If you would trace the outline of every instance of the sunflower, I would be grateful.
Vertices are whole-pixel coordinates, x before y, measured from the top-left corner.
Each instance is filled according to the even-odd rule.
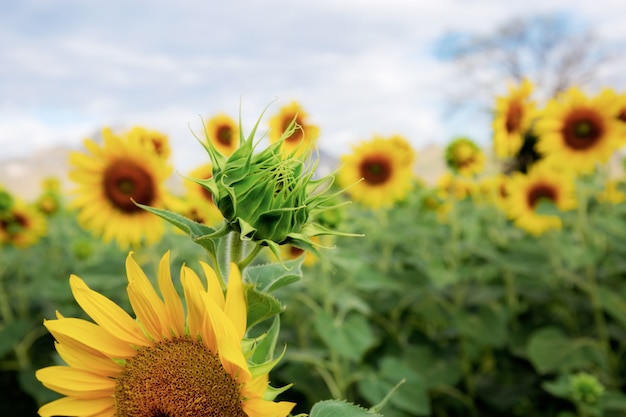
[[[188,180],[183,183],[186,190],[186,194],[193,198],[198,198],[213,203],[213,196],[211,192],[200,184],[192,180]],[[192,169],[187,175],[187,177],[191,178],[204,180],[212,177],[213,168],[211,163],[206,163]]]
[[[129,253],[127,258],[128,295],[136,320],[112,301],[89,288],[82,279],[74,275],[69,278],[73,296],[84,311],[95,323],[77,318],[66,318],[57,313],[57,319],[43,321],[56,340],[56,350],[66,365],[47,367],[36,371],[36,377],[44,386],[65,396],[42,406],[38,413],[43,417],[62,415],[112,417],[150,416],[245,417],[287,416],[295,404],[287,402],[274,402],[264,398],[268,389],[268,366],[252,368],[248,366],[241,346],[245,332],[247,312],[241,275],[236,265],[231,263],[226,296],[214,271],[205,263],[200,262],[208,284],[208,289],[192,269],[183,265],[180,275],[185,301],[181,300],[171,278],[168,252],[162,257],[158,270],[158,283],[162,298],[157,293],[151,282]]]
[[[616,116],[616,102],[612,96],[605,91],[595,96],[590,98],[583,94],[579,89],[573,87],[561,96],[550,100],[536,124],[536,133],[538,137],[537,150],[544,155],[547,162],[578,173],[589,173],[595,168],[596,164],[606,162],[619,146],[621,133]]]
[[[205,133],[208,141],[212,143],[219,152],[225,156],[229,156],[240,146],[240,132],[238,124],[229,116],[223,113],[219,113],[208,120],[205,126]]]
[[[394,145],[397,149],[403,153],[404,157],[404,162],[408,167],[412,168],[415,162],[416,158],[416,153],[414,149],[408,140],[402,135],[397,134],[388,138]]]
[[[34,206],[29,205],[20,199],[13,198],[11,205],[4,211],[0,215],[0,244],[6,244],[21,248],[25,248],[33,245],[46,235],[47,231],[47,222],[44,215]]]
[[[480,201],[493,205],[502,210],[505,210],[509,195],[510,177],[502,173],[485,177],[478,182],[478,188],[479,192],[477,196]]]
[[[539,204],[543,201],[551,202],[558,211],[566,211],[575,208],[577,204],[574,182],[572,176],[565,172],[556,170],[544,162],[533,166],[527,174],[517,173],[513,174],[510,184],[507,188],[509,193],[506,210],[517,226],[535,235],[539,235],[550,229],[559,229],[563,226],[561,219],[558,215],[544,214],[537,212]]]
[[[535,103],[529,99],[533,90],[533,85],[528,79],[524,79],[519,86],[510,85],[508,95],[497,97],[494,118],[492,123],[493,135],[493,142],[496,154],[500,158],[505,158],[515,156],[521,148],[524,140],[524,135],[530,128],[536,113]]]
[[[370,140],[362,142],[352,147],[354,152],[341,156],[342,166],[337,175],[338,184],[342,187],[346,188],[353,199],[370,208],[389,207],[406,196],[412,186],[414,176],[410,166],[406,165],[406,156],[402,149],[396,146],[395,141],[377,136]]]
[[[485,164],[485,155],[481,150],[471,139],[464,137],[459,137],[450,142],[446,148],[445,153],[447,166],[454,172],[467,177],[471,177],[482,172]]]
[[[308,116],[297,101],[293,101],[280,109],[279,113],[272,117],[269,122],[270,126],[269,139],[271,143],[275,143],[279,141],[295,119],[295,129],[291,135],[285,138],[281,146],[281,152],[287,156],[295,152],[295,156],[305,154],[313,148],[320,134],[318,126],[310,124],[306,121]]]
[[[168,136],[158,131],[149,129],[139,126],[135,126],[126,134],[129,141],[136,141],[166,161],[171,156],[171,149]]]
[[[70,154],[70,179],[79,185],[73,192],[77,197],[70,202],[70,207],[77,209],[79,223],[107,242],[115,240],[121,248],[141,244],[145,237],[145,243],[153,243],[159,240],[164,231],[163,222],[159,218],[135,205],[135,202],[156,207],[165,207],[171,198],[166,191],[163,183],[173,170],[165,161],[152,152],[147,151],[142,144],[113,135],[110,130],[104,128],[102,146],[89,138],[84,141],[87,153],[75,151]]]
[[[624,145],[626,142],[626,93],[619,94],[611,89],[606,89],[601,93],[606,96],[607,100],[611,100],[615,103],[613,115],[618,122],[617,124],[619,128],[621,137],[622,138],[621,145]]]
[[[474,181],[468,178],[454,175],[449,171],[447,171],[438,178],[436,184],[437,194],[441,199],[446,200],[452,199],[459,200],[474,196],[478,193],[478,186]]]
[[[619,204],[626,201],[626,194],[621,190],[623,182],[617,179],[610,179],[605,181],[604,188],[597,193],[596,197],[598,201],[615,204]]]

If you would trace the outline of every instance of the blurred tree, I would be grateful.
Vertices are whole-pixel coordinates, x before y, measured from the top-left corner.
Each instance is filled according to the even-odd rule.
[[[492,32],[481,34],[471,34],[463,32],[449,32],[438,41],[435,52],[438,58],[455,64],[459,82],[451,84],[449,93],[452,110],[470,104],[475,105],[479,102],[491,108],[495,95],[505,93],[508,82],[518,82],[525,76],[534,83],[538,99],[542,100],[575,84],[581,86],[591,88],[607,84],[600,77],[604,67],[613,57],[607,44],[603,44],[589,28],[565,14],[551,14],[515,18],[504,23]]]

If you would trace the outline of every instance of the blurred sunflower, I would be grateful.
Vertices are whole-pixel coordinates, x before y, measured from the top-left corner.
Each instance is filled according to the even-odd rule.
[[[293,260],[298,258],[303,255],[304,255],[303,265],[309,267],[313,266],[319,261],[319,257],[313,252],[299,247],[292,244],[284,244],[280,246],[280,259],[285,260]],[[321,246],[322,244],[322,240],[320,236],[315,236],[311,238],[314,243]],[[329,236],[325,236],[325,238],[329,238]]]
[[[127,134],[129,141],[136,141],[150,150],[163,159],[166,160],[171,156],[171,149],[168,136],[158,131],[149,129],[139,126],[134,126]]]
[[[122,248],[140,244],[144,241],[149,244],[160,240],[164,230],[164,225],[161,219],[137,206],[134,202],[155,207],[166,207],[171,199],[164,186],[164,182],[172,172],[171,166],[153,152],[147,151],[144,146],[135,141],[126,140],[113,134],[109,129],[103,129],[103,144],[101,145],[90,139],[85,139],[86,153],[75,151],[70,154],[71,170],[68,177],[78,185],[72,192],[75,196],[69,206],[78,210],[77,219],[83,227],[100,236],[105,242],[114,241]]]
[[[533,166],[527,174],[517,173],[513,174],[509,187],[509,196],[507,204],[507,212],[516,225],[534,235],[539,235],[550,229],[559,229],[563,226],[561,219],[558,215],[544,214],[537,212],[539,204],[544,201],[551,203],[558,210],[562,212],[575,208],[577,204],[574,182],[572,176],[565,172],[554,170],[549,164],[541,163]]]
[[[41,181],[41,186],[42,190],[34,204],[37,209],[46,216],[53,216],[61,210],[62,204],[62,198],[60,182],[57,177],[48,177]]]
[[[210,141],[221,154],[225,156],[230,156],[240,145],[240,131],[237,122],[229,116],[223,113],[219,113],[208,120],[205,125],[205,133],[208,141]]]
[[[292,134],[284,139],[281,145],[281,153],[284,155],[289,155],[295,152],[295,156],[305,154],[315,146],[320,133],[318,126],[307,123],[308,115],[297,101],[293,101],[288,105],[284,106],[280,109],[278,114],[274,115],[269,122],[270,126],[269,137],[270,143],[274,143],[279,142],[295,118],[295,128]]]
[[[34,207],[17,198],[13,198],[10,206],[0,214],[0,245],[8,244],[20,248],[26,248],[38,242],[47,232],[47,222],[43,214]]]
[[[503,174],[497,174],[481,178],[478,185],[480,200],[488,204],[491,204],[500,209],[505,210],[507,199],[508,201],[510,182],[510,176]]]
[[[608,100],[614,101],[615,105],[614,110],[614,118],[618,121],[617,125],[618,125],[620,131],[621,141],[622,146],[626,141],[626,93],[618,94],[615,90],[606,88],[602,93],[606,96]]]
[[[604,188],[597,193],[596,197],[598,201],[615,204],[618,204],[626,201],[626,194],[620,189],[623,182],[617,179],[610,179],[605,181]]]
[[[455,139],[447,145],[445,151],[446,165],[454,172],[467,177],[471,177],[482,172],[485,164],[485,156],[481,149],[471,139],[464,137],[460,137]]]
[[[370,208],[389,207],[406,196],[413,184],[414,176],[411,167],[406,164],[406,154],[391,140],[376,136],[369,141],[363,141],[359,144],[352,147],[354,152],[342,156],[341,160],[343,164],[337,175],[338,184],[344,188],[350,187],[347,191],[353,199]]]
[[[183,182],[187,195],[193,198],[197,198],[205,200],[208,202],[213,203],[213,196],[211,192],[200,184],[191,180],[187,180]],[[193,168],[187,175],[187,177],[196,179],[205,180],[212,177],[213,168],[211,163],[206,163]]]
[[[94,323],[78,318],[66,318],[57,313],[57,319],[44,321],[45,326],[56,339],[56,350],[67,366],[52,366],[38,370],[35,377],[46,387],[65,396],[40,407],[39,414],[44,417],[61,415],[110,417],[119,416],[205,416],[244,417],[287,416],[295,404],[287,402],[274,402],[265,398],[268,382],[269,365],[250,369],[241,348],[246,328],[247,311],[241,275],[236,265],[231,263],[226,296],[222,292],[220,280],[207,264],[200,262],[208,285],[207,289],[192,269],[183,265],[180,275],[185,301],[181,300],[172,282],[168,252],[162,257],[158,270],[158,283],[162,298],[158,294],[149,279],[132,257],[132,251],[125,260],[128,279],[127,292],[136,320],[112,301],[89,288],[82,279],[74,275],[70,276],[70,286],[77,302]]]
[[[573,87],[561,96],[550,101],[536,123],[536,133],[538,137],[537,150],[544,155],[547,163],[552,163],[565,169],[579,173],[589,173],[595,168],[596,164],[606,162],[620,145],[620,138],[621,134],[616,116],[617,111],[616,106],[617,102],[605,91],[592,98],[587,97],[578,89]]]
[[[444,200],[452,199],[461,200],[473,196],[479,191],[476,183],[468,178],[456,176],[449,171],[447,171],[440,176],[437,181],[436,184],[437,195]]]
[[[403,136],[397,134],[389,137],[389,139],[397,149],[403,153],[404,157],[404,162],[408,167],[412,168],[415,162],[416,158],[416,152],[408,140]]]
[[[524,78],[519,86],[509,85],[508,95],[502,96],[496,98],[495,114],[492,124],[493,136],[493,142],[496,154],[500,158],[506,158],[516,155],[522,147],[525,133],[529,130],[535,116],[536,111],[535,104],[530,98],[533,91],[533,85],[530,80]]]

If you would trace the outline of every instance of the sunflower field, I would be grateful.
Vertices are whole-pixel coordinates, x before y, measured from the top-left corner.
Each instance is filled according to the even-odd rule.
[[[168,136],[143,126],[119,133],[104,127],[101,138],[85,139],[83,149],[70,152],[68,177],[74,187],[66,191],[58,178],[46,178],[37,199],[30,201],[0,187],[0,351],[1,415],[112,417],[246,416],[250,417],[501,416],[614,417],[626,415],[626,186],[620,153],[626,144],[626,95],[607,89],[593,94],[574,87],[541,104],[533,100],[533,83],[524,80],[493,101],[492,146],[485,150],[469,137],[453,138],[445,148],[446,171],[431,185],[414,175],[421,158],[403,135],[376,136],[356,142],[330,175],[321,176],[315,146],[321,132],[297,101],[284,106],[266,122],[263,113],[249,130],[225,113],[209,118],[197,138],[207,162],[182,176],[183,188],[171,191],[167,181],[174,173]]]

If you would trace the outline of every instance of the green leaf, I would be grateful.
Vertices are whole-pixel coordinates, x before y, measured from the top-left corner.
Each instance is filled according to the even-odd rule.
[[[160,217],[189,235],[193,241],[201,245],[211,253],[216,255],[216,248],[214,240],[227,232],[227,229],[220,229],[218,230],[196,222],[188,218],[177,213],[166,210],[135,203],[140,207]]]
[[[463,310],[459,311],[456,317],[457,327],[462,335],[483,346],[498,347],[502,347],[506,343],[507,337],[506,316],[501,309],[485,305],[475,314]]]
[[[314,323],[316,331],[329,348],[333,349],[336,353],[345,358],[358,362],[366,351],[375,344],[375,338],[367,320],[364,316],[356,313],[352,313],[347,316],[344,321],[338,321],[327,312],[323,311],[316,316]]]
[[[310,417],[383,417],[379,414],[370,412],[370,411],[361,407],[339,400],[326,400],[315,403],[311,410]]]
[[[15,345],[20,342],[25,335],[32,329],[33,323],[29,320],[24,320],[16,319],[0,330],[0,358],[12,350]]]
[[[600,302],[604,310],[614,319],[619,322],[622,326],[626,327],[626,303],[623,295],[605,287],[599,287],[599,294]]]
[[[279,314],[284,310],[281,304],[276,298],[269,294],[260,292],[250,285],[245,285],[246,297],[248,307],[247,324],[248,329],[265,320],[273,317]]]
[[[607,410],[620,411],[626,414],[626,394],[620,392],[607,390],[602,394],[601,399],[602,409]]]
[[[540,374],[544,374],[554,372],[565,372],[577,369],[581,369],[596,365],[601,365],[605,370],[607,362],[602,350],[596,344],[591,344],[589,340],[570,339],[561,329],[554,327],[546,327],[533,332],[530,337],[527,349],[528,358]]]
[[[304,258],[300,257],[294,260],[285,261],[282,265],[276,263],[272,263],[250,266],[244,270],[245,281],[255,286],[258,291],[268,293],[298,281],[302,276],[301,266]]]

